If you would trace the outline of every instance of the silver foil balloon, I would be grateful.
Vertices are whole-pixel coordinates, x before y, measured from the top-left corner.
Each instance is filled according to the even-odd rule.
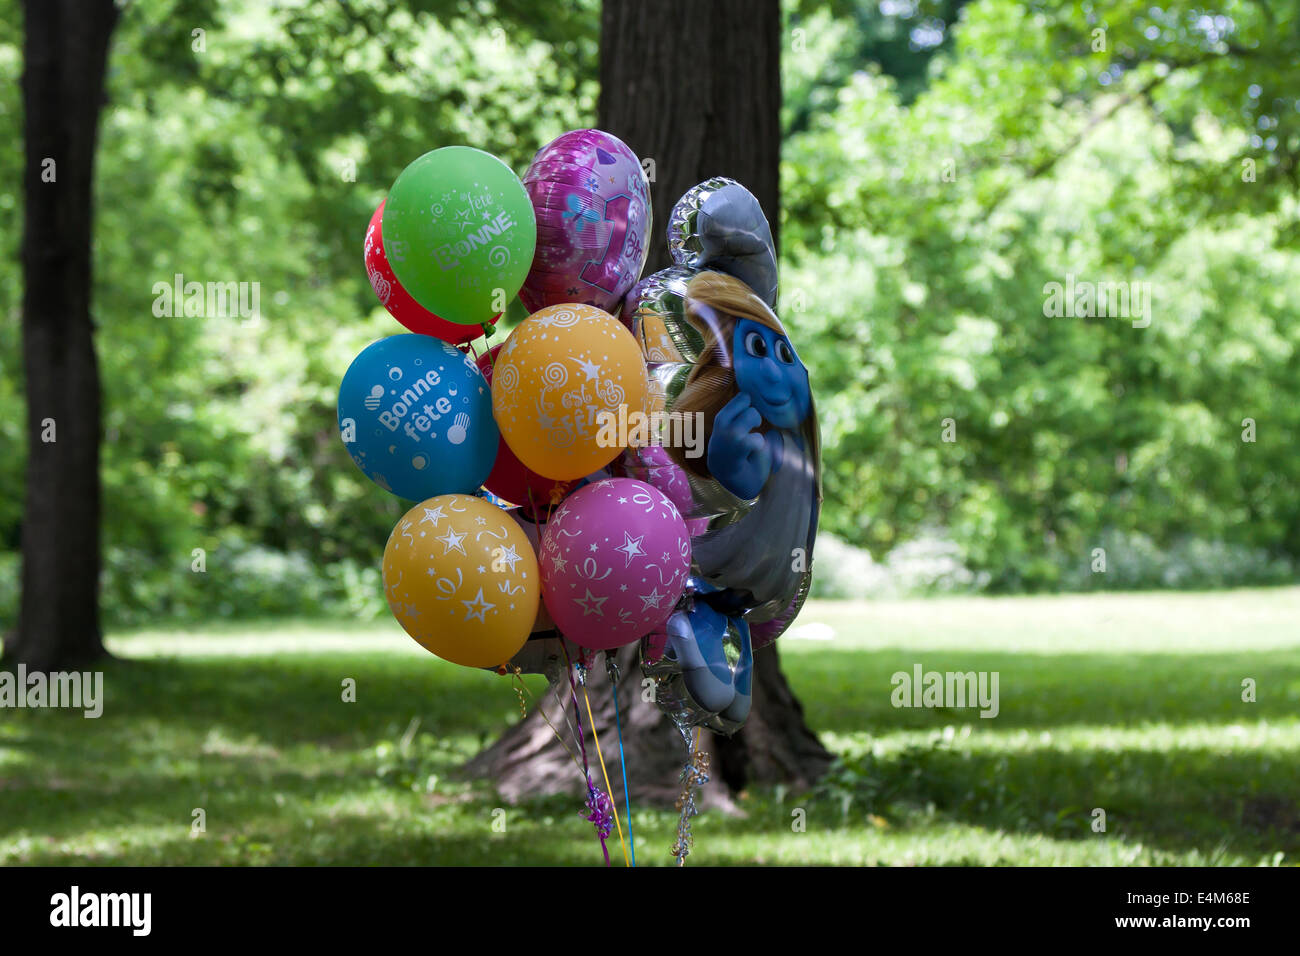
[[[687,522],[692,538],[692,586],[662,632],[642,642],[643,670],[658,683],[658,705],[677,720],[733,734],[748,714],[752,650],[772,642],[789,627],[808,595],[821,498],[819,430],[808,375],[782,322],[773,310],[777,295],[776,259],[769,226],[754,196],[733,180],[718,177],[694,187],[675,205],[667,230],[674,265],[637,283],[625,301],[621,317],[642,348],[647,364],[652,441],[626,449],[612,470],[650,483],[668,495]]]
[[[642,639],[642,673],[655,681],[656,704],[680,726],[701,726],[729,736],[744,726],[752,704],[752,652],[749,630],[743,619],[728,617],[687,595],[666,623],[664,632]]]
[[[688,190],[671,211],[667,232],[669,250],[674,263],[691,271],[707,269],[728,273],[746,283],[769,306],[776,307],[778,285],[778,269],[774,242],[769,224],[756,197],[743,186],[728,177],[714,177]]]
[[[751,626],[794,616],[808,587],[820,506],[819,432],[807,374],[778,318],[748,287],[731,277],[711,271],[692,274],[677,266],[648,277],[633,290],[625,317],[646,358],[653,443],[625,450],[612,470],[659,487],[675,504],[692,532],[693,573],[717,594],[706,599],[730,613],[747,613]],[[771,628],[763,628],[764,644],[775,638]],[[749,355],[751,347],[766,354]]]
[[[785,609],[779,612],[769,620],[751,623],[751,637],[752,649],[756,651],[772,643],[786,631],[800,612],[809,594],[812,576],[810,572],[805,574],[797,592]]]

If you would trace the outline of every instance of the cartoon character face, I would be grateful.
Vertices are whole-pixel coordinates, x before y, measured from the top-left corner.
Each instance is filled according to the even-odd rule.
[[[768,423],[779,428],[794,428],[804,421],[811,409],[811,396],[807,371],[797,356],[788,338],[763,324],[742,318],[736,323],[733,342],[733,368],[737,387],[749,395],[753,405]]]

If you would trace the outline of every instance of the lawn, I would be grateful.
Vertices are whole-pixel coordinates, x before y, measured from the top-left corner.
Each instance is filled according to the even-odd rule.
[[[1300,860],[1300,588],[1193,594],[1176,593],[811,604],[781,645],[785,670],[822,739],[843,758],[825,782],[811,794],[756,787],[740,798],[741,816],[708,811],[696,821],[692,864],[1293,864]],[[600,864],[600,848],[574,799],[549,799],[505,808],[505,830],[491,789],[456,779],[457,765],[519,716],[515,696],[504,679],[437,661],[388,623],[270,622],[195,630],[150,630],[112,635],[103,717],[92,721],[68,711],[0,710],[0,864]],[[981,719],[975,709],[895,709],[890,676],[920,663],[925,670],[998,672],[1001,705],[996,719]],[[635,809],[638,864],[669,864],[675,813]],[[356,679],[357,702],[341,701],[344,679]],[[1254,679],[1258,702],[1242,702],[1242,684]],[[1092,830],[1097,807],[1105,811],[1106,832]],[[203,810],[205,831],[194,834],[194,810]]]

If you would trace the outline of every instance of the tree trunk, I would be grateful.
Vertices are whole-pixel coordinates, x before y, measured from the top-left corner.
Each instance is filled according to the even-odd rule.
[[[94,161],[109,39],[120,14],[113,0],[26,0],[23,91],[26,166],[24,243],[23,353],[26,382],[28,446],[21,601],[17,625],[6,645],[7,656],[34,669],[51,670],[81,665],[104,654],[98,607],[100,560],[100,386],[90,310],[92,282],[92,198]]]
[[[730,175],[758,197],[777,234],[780,133],[780,13],[778,0],[669,0],[652,4],[634,0],[604,0],[602,16],[599,126],[622,138],[650,167],[655,228],[647,274],[669,265],[664,230],[672,206],[687,189],[714,175]],[[700,743],[711,755],[711,776],[727,787],[706,787],[699,804],[731,806],[727,791],[737,792],[751,782],[809,785],[821,776],[833,758],[805,723],[802,708],[782,673],[774,644],[756,653],[752,710],[746,726],[731,739],[705,732]],[[637,647],[620,649],[616,657],[623,677],[619,694],[630,788],[635,802],[671,803],[680,792],[679,776],[687,751],[672,722],[643,697]],[[583,791],[581,777],[541,716],[535,711],[467,765],[472,774],[491,778],[507,800],[531,794]],[[613,705],[602,663],[591,672],[588,689],[617,804],[622,805],[622,787],[611,752],[617,749]],[[561,702],[572,708],[567,681],[542,703],[556,723]],[[601,782],[596,754],[588,737],[593,779]],[[584,702],[580,710],[584,729],[589,731]]]
[[[587,694],[577,687],[577,723],[574,719],[573,693],[564,675],[541,698],[528,700],[528,715],[465,765],[469,776],[490,779],[504,798],[512,803],[529,796],[584,793],[583,779],[569,755],[582,756],[569,724],[581,724],[592,780],[603,788],[599,757],[602,753],[616,804],[624,805],[622,773],[618,757],[618,722],[602,655],[598,655],[587,677]],[[735,809],[730,797],[751,782],[782,783],[798,788],[814,784],[833,759],[804,721],[802,707],[781,672],[775,643],[756,652],[752,709],[745,727],[731,738],[703,730],[699,744],[711,757],[711,778],[726,786],[707,788],[698,798],[699,805]],[[680,793],[679,775],[689,753],[673,722],[658,709],[640,671],[638,644],[614,651],[620,677],[618,697],[628,784],[634,803],[671,805]],[[589,701],[602,750],[597,752],[587,711]],[[561,734],[568,751],[558,743],[553,727]],[[576,660],[578,649],[570,643],[570,652]]]
[[[466,767],[472,776],[489,778],[503,797],[512,802],[528,796],[585,792],[582,777],[565,749],[557,741],[551,725],[561,734],[570,752],[581,758],[581,751],[565,721],[574,721],[573,695],[567,678],[562,676],[541,699],[528,701],[529,714],[492,745],[474,757]],[[628,783],[635,802],[671,805],[680,792],[678,777],[687,756],[686,745],[670,720],[654,704],[642,701],[642,677],[639,666],[639,647],[635,644],[613,652],[621,675],[618,701],[622,725]],[[601,655],[587,677],[587,696],[578,687],[578,707],[592,779],[603,788],[603,779],[586,707],[590,701],[616,804],[623,807],[622,772],[618,757],[618,737],[613,698]],[[570,643],[569,652],[576,656],[577,648]]]
[[[602,4],[599,127],[620,136],[643,161],[650,160],[654,231],[646,275],[670,265],[664,232],[671,209],[686,190],[711,176],[726,175],[742,183],[760,200],[779,245],[780,83],[781,24],[779,0],[661,0],[652,4],[634,0],[607,0]]]

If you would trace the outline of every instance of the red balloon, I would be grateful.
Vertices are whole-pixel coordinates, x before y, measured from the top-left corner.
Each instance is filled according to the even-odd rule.
[[[544,517],[583,480],[558,480],[545,477],[532,471],[523,465],[501,437],[499,441],[497,456],[492,470],[483,484],[492,493],[514,504],[518,504],[525,514]],[[493,364],[502,345],[498,344],[477,358],[477,364],[490,385],[492,380]]]
[[[481,326],[455,323],[443,319],[419,305],[399,283],[388,261],[382,238],[382,214],[387,200],[381,203],[372,216],[366,234],[364,245],[364,261],[372,287],[380,301],[395,319],[412,332],[433,336],[456,345],[470,341],[484,334]],[[501,316],[491,319],[493,326]]]

